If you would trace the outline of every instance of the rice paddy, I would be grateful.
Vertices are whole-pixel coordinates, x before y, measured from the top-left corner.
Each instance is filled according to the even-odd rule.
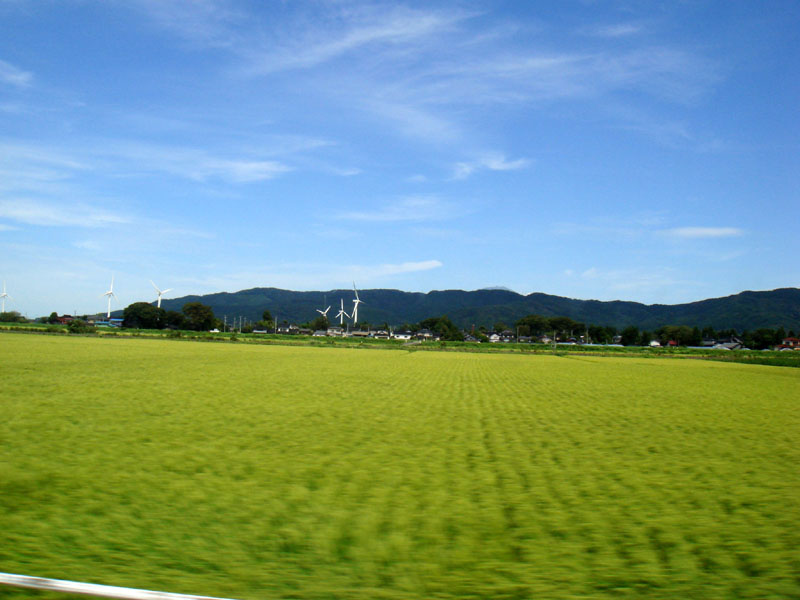
[[[275,346],[1,334],[0,347],[0,571],[159,590],[249,599],[286,598],[553,598],[800,598],[800,445],[800,370],[789,368],[675,359],[505,355]],[[0,596],[31,597],[33,592],[6,590]]]

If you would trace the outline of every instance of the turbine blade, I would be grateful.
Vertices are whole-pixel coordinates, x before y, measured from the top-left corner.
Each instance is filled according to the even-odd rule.
[[[164,294],[170,291],[172,291],[172,288],[168,288],[168,289],[161,291],[161,294]]]

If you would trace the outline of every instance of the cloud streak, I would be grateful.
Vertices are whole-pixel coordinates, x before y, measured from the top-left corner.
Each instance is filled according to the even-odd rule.
[[[14,200],[0,200],[0,217],[27,225],[65,227],[101,227],[129,223],[130,218],[91,206],[83,204],[71,206],[66,206],[47,203],[26,199],[16,199]]]
[[[0,83],[4,83],[19,88],[25,88],[31,85],[34,76],[30,73],[22,70],[3,60],[0,60]]]
[[[681,227],[663,230],[663,233],[674,238],[685,239],[711,239],[731,237],[737,237],[745,234],[742,229],[731,227]]]
[[[493,154],[471,162],[461,162],[456,164],[453,175],[453,179],[465,179],[478,170],[505,171],[519,170],[526,168],[532,163],[529,159],[523,158],[512,160],[507,160],[503,154]]]
[[[402,199],[392,204],[388,204],[373,210],[352,211],[340,213],[337,218],[344,220],[364,222],[383,223],[413,222],[446,219],[452,214],[452,208],[450,204],[442,201],[436,196],[410,196]]]

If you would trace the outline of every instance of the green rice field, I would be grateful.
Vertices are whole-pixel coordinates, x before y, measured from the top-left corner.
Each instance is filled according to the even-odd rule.
[[[800,369],[666,358],[494,354],[210,343],[131,338],[92,338],[3,333],[0,341],[0,571],[166,591],[247,599],[389,599],[800,598]],[[0,598],[65,598],[52,594],[4,589]]]

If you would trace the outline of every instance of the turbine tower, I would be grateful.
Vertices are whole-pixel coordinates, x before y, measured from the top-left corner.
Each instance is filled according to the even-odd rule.
[[[350,318],[350,314],[349,316],[344,310],[343,303],[343,299],[340,299],[340,310],[335,317],[340,319],[340,325],[341,327],[344,323],[344,317]]]
[[[2,299],[2,308],[0,311],[1,312],[5,313],[5,304],[6,298],[12,299],[10,295],[6,292],[6,283],[7,282],[3,281],[3,290],[1,294],[0,295],[0,299]]]
[[[363,302],[359,299],[356,287],[353,281],[353,286],[355,295],[355,299],[353,301],[354,304],[352,316],[353,318],[353,324],[356,325],[358,316],[358,305]]]
[[[107,314],[107,319],[110,319],[111,306],[111,302],[112,296],[116,301],[117,298],[113,291],[114,277],[112,273],[111,284],[109,290],[100,297],[108,297]]]
[[[157,308],[161,308],[161,303],[162,295],[172,290],[171,289],[171,288],[164,290],[160,290],[151,279],[151,283],[155,290],[157,294]]]

